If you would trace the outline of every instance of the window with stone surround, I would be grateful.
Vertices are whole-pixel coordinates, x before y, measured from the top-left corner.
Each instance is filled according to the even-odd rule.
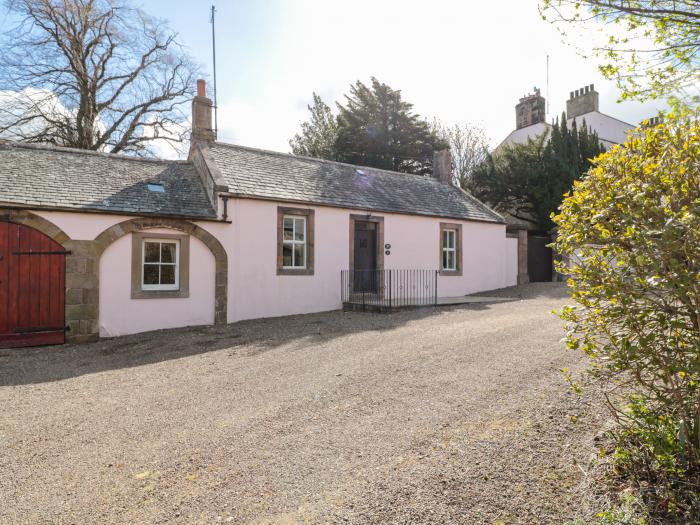
[[[439,266],[441,275],[445,275],[462,276],[462,224],[440,223],[440,253]]]
[[[132,286],[131,295],[133,299],[156,298],[180,298],[189,296],[189,235],[179,235],[141,232],[132,234]]]
[[[288,207],[278,207],[277,228],[277,275],[313,275],[314,271],[314,210]]]

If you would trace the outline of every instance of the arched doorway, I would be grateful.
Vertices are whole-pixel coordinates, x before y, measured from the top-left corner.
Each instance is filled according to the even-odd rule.
[[[22,224],[4,221],[0,221],[0,347],[15,347],[65,343],[65,258],[66,252],[63,246],[38,230]]]

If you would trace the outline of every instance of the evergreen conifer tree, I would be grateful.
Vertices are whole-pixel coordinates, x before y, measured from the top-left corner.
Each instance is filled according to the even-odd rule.
[[[434,151],[446,148],[447,144],[436,136],[430,129],[428,123],[412,111],[412,105],[402,99],[400,90],[395,90],[380,82],[374,77],[369,87],[359,81],[353,85],[344,105],[338,105],[338,133],[335,144],[335,155],[338,160],[349,163],[415,174],[428,174],[432,172],[432,157]]]

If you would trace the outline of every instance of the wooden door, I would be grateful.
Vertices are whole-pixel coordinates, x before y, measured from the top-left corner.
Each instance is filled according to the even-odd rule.
[[[550,282],[552,279],[552,249],[547,246],[553,240],[548,236],[542,236],[530,235],[528,238],[528,270],[530,282]]]
[[[18,224],[0,221],[0,347],[15,347],[65,343],[64,305],[65,301],[65,250],[61,245],[33,228]]]
[[[375,222],[355,221],[354,258],[354,292],[377,292],[377,283],[379,278],[377,270],[377,225]]]

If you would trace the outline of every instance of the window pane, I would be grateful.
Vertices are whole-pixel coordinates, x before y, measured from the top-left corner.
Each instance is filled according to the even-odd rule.
[[[147,285],[155,285],[159,284],[159,265],[155,264],[145,264],[143,271],[143,283]]]
[[[283,244],[283,266],[292,266],[292,249],[291,245],[287,244]]]
[[[305,248],[304,244],[294,244],[294,267],[304,267],[305,263],[304,256]]]
[[[443,247],[446,248],[454,248],[454,239],[455,241],[454,233],[456,233],[452,230],[445,230],[443,233]]]
[[[454,255],[455,255],[453,251],[449,251],[444,253],[448,254],[447,255],[447,264],[446,268],[451,270],[455,268],[454,263]]]
[[[295,221],[295,228],[294,232],[295,236],[295,240],[301,241],[305,241],[305,219],[301,218],[297,218]]]
[[[161,280],[160,284],[167,285],[175,285],[175,265],[161,265]]]
[[[285,217],[283,220],[283,240],[293,240],[293,225],[294,221],[293,218]]]
[[[160,243],[154,242],[144,242],[144,262],[159,262]]]
[[[448,268],[448,264],[447,259],[448,259],[447,255],[448,253],[447,251],[443,251],[442,262],[442,267],[443,269],[447,269]]]
[[[176,262],[176,243],[162,243],[161,246],[161,262],[172,263]]]

